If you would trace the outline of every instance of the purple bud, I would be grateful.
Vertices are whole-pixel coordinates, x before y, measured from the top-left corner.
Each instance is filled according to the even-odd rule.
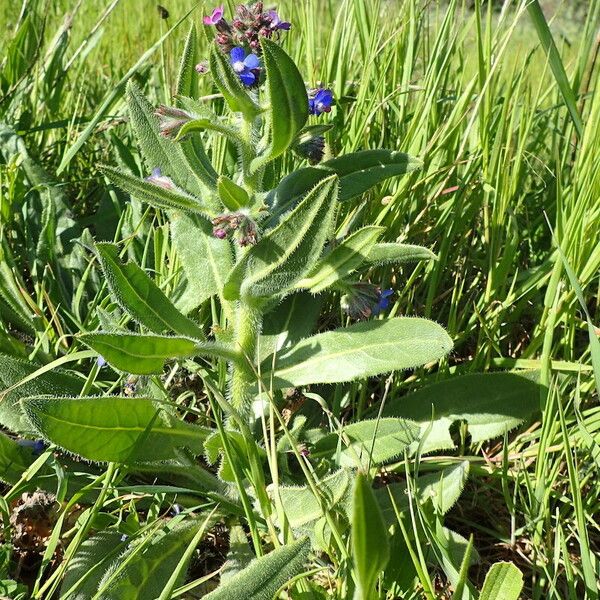
[[[203,23],[208,26],[215,25],[223,18],[224,10],[223,4],[213,10],[210,16],[205,16],[203,19]]]

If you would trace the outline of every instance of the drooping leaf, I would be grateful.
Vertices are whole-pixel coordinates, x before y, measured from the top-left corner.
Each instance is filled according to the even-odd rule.
[[[399,317],[383,320],[372,320],[312,336],[303,340],[287,352],[276,357],[272,381],[276,387],[292,387],[315,383],[335,383],[382,374],[396,370],[412,368],[438,360],[447,354],[452,347],[452,340],[441,326],[429,320],[418,318]],[[265,382],[271,382],[272,358],[266,358],[261,370]]]
[[[494,437],[500,436],[521,424],[539,409],[540,386],[537,382],[537,371],[526,374],[508,373],[471,374],[451,378],[425,387],[404,397],[395,398],[384,409],[384,415],[411,419],[421,424],[423,429],[429,431],[422,448],[423,452],[453,448],[454,444],[449,431],[450,426],[456,422],[466,422],[473,443],[478,443]]]
[[[513,563],[505,562],[501,562],[493,564],[486,576],[479,600],[519,600],[523,587],[523,574]]]
[[[238,356],[234,349],[222,344],[214,342],[202,342],[184,337],[99,332],[80,334],[79,339],[102,356],[106,361],[119,370],[135,374],[146,375],[160,372],[166,360],[170,358],[184,358],[198,355],[219,357],[231,360],[237,360]]]
[[[306,123],[308,116],[308,98],[304,81],[294,62],[277,43],[264,38],[261,42],[265,67],[269,101],[269,120],[271,132],[271,141],[264,158],[259,156],[256,163],[263,164],[265,160],[271,160],[282,154],[292,143],[298,133]]]
[[[404,153],[382,149],[380,150],[367,150],[348,154],[322,163],[317,167],[308,167],[294,171],[283,179],[277,187],[268,193],[266,200],[271,210],[271,214],[267,222],[267,226],[271,226],[279,221],[282,215],[292,209],[302,198],[309,191],[321,180],[333,174],[338,175],[340,182],[339,202],[346,201],[365,192],[375,185],[391,177],[402,175],[421,167],[420,161]]]
[[[240,81],[238,76],[233,70],[229,62],[229,58],[223,54],[216,44],[212,44],[210,52],[210,64],[211,74],[216,84],[230,108],[234,112],[241,112],[246,119],[253,119],[262,111],[250,97]]]
[[[249,205],[250,203],[250,198],[245,189],[239,186],[227,177],[221,176],[218,181],[218,188],[219,196],[224,206],[229,210],[234,212]]]
[[[102,170],[107,177],[117,186],[137,199],[147,203],[156,208],[169,210],[172,209],[180,210],[187,213],[193,213],[207,217],[207,207],[204,206],[195,198],[177,188],[168,189],[133,176],[112,167],[107,166],[103,166]]]
[[[338,186],[336,177],[331,177],[319,183],[284,221],[275,228],[267,232],[261,240],[247,252],[230,273],[224,289],[225,299],[234,300],[241,295],[254,298],[283,294],[288,290],[311,269],[318,259],[332,230]]]
[[[61,369],[56,369],[45,373],[5,394],[0,396],[0,424],[8,429],[17,433],[36,434],[22,410],[19,402],[21,398],[34,395],[58,395],[62,394],[77,395],[83,388],[84,380]],[[1,392],[15,385],[36,371],[41,365],[0,354],[0,382]]]
[[[107,282],[110,289],[120,305],[137,321],[155,333],[163,333],[166,329],[185,336],[190,336],[200,339],[204,339],[204,334],[198,325],[180,313],[162,291],[139,266],[132,262],[124,264],[119,260],[117,247],[108,243],[97,243],[95,249]]]
[[[21,404],[26,414],[39,434],[62,448],[93,461],[129,462],[173,459],[176,455],[176,449],[185,446],[197,454],[201,453],[208,430],[188,424],[176,418],[172,419],[149,398],[127,397],[95,396],[78,398],[37,396],[22,399]]]
[[[303,288],[315,293],[319,293],[350,274],[368,259],[376,241],[384,231],[383,227],[367,226],[355,232],[319,260],[310,273],[296,284],[296,288]]]
[[[223,305],[222,292],[225,280],[233,265],[233,258],[231,245],[228,240],[220,240],[212,235],[212,227],[208,221],[196,216],[178,214],[171,217],[171,238],[184,272],[186,280],[185,289],[176,304],[183,312],[189,312],[211,297],[217,295],[221,297]]]
[[[381,265],[391,263],[401,263],[425,260],[437,260],[436,255],[428,249],[422,246],[396,243],[375,243],[369,252],[365,262],[370,264]]]
[[[203,597],[207,600],[262,600],[271,599],[279,589],[288,581],[303,571],[310,549],[309,539],[304,537],[291,544],[282,546],[270,553],[254,560],[244,569],[229,579],[215,590]]]
[[[356,479],[353,500],[352,529],[352,555],[355,571],[357,575],[357,587],[354,596],[356,600],[373,600],[380,597],[375,590],[375,586],[378,576],[387,564],[390,556],[390,548],[387,529],[385,522],[369,481],[363,473],[359,472]]]
[[[415,499],[424,506],[429,500],[437,513],[444,514],[449,511],[459,498],[468,477],[469,469],[469,463],[465,461],[454,466],[435,472],[420,476],[412,482],[415,489]],[[397,522],[394,506],[390,498],[390,494],[394,498],[394,502],[400,514],[409,510],[409,499],[406,482],[398,482],[376,489],[374,493],[381,508],[383,516],[387,523],[392,524]]]
[[[289,486],[281,485],[278,489],[278,494],[285,512],[287,520],[291,528],[296,529],[304,526],[324,516],[323,506],[330,510],[342,503],[350,491],[352,480],[351,471],[344,468],[320,480],[317,487],[322,499],[316,498],[309,485],[299,486]]]
[[[310,454],[315,457],[325,456],[335,458],[341,466],[352,467],[383,464],[401,455],[404,450],[419,438],[420,428],[414,423],[403,419],[386,418],[354,422],[344,427],[340,433],[330,433],[316,443]]]

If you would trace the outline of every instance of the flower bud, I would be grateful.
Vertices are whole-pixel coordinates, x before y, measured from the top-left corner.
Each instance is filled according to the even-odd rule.
[[[155,113],[159,118],[159,130],[161,135],[169,139],[175,139],[179,133],[181,127],[193,119],[193,115],[183,110],[177,108],[160,105]]]

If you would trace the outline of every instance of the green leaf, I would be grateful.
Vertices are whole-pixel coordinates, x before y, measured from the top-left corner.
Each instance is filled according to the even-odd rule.
[[[267,225],[271,226],[279,221],[282,215],[294,208],[301,198],[321,180],[333,174],[338,175],[340,182],[339,202],[346,201],[365,192],[375,185],[391,177],[402,175],[421,167],[421,162],[414,158],[404,153],[384,149],[360,151],[329,160],[316,167],[307,167],[293,172],[282,180],[276,189],[271,190],[267,196],[266,201],[272,210]]]
[[[473,443],[477,443],[500,436],[520,425],[539,409],[540,388],[537,371],[528,374],[506,373],[471,374],[452,378],[424,387],[409,395],[393,399],[384,409],[384,416],[407,418],[421,424],[424,431],[429,429],[429,433],[423,443],[422,452],[454,448],[455,445],[449,432],[450,426],[456,422],[466,422]]]
[[[218,181],[218,188],[219,196],[224,206],[229,210],[235,212],[242,208],[249,206],[250,202],[250,198],[246,190],[236,184],[227,177],[225,176],[221,176]]]
[[[279,485],[278,494],[290,527],[296,529],[308,525],[324,516],[324,508],[330,510],[342,503],[350,490],[352,478],[351,471],[344,468],[318,481],[317,489],[322,498],[316,498],[309,485],[299,486],[293,486]]]
[[[138,600],[143,598],[154,599],[162,596],[163,589],[170,581],[172,575],[182,559],[190,558],[185,556],[189,545],[195,542],[194,537],[199,528],[207,529],[200,518],[176,523],[167,530],[153,534],[151,539],[144,540],[144,547],[141,551],[133,545],[126,551],[100,581],[97,594],[93,596],[93,600]],[[184,582],[185,568],[180,572],[176,586]]]
[[[214,591],[204,596],[205,600],[263,600],[272,599],[278,590],[288,581],[303,571],[310,549],[309,539],[304,537],[291,544],[279,547],[274,551],[251,562],[248,567],[229,579]]]
[[[373,226],[367,226],[350,235],[339,245],[335,247],[318,262],[307,277],[301,280],[296,284],[296,288],[304,288],[314,293],[320,292],[346,277],[360,266],[368,258],[373,247],[385,228]]]
[[[78,398],[62,397],[36,397],[22,399],[21,404],[26,414],[38,432],[46,439],[67,450],[92,461],[103,462],[108,461],[125,463],[172,459],[176,457],[176,449],[185,446],[197,454],[203,452],[203,442],[209,430],[188,424],[165,413],[151,399],[138,397],[104,397],[94,396]]]
[[[22,475],[31,465],[35,461],[31,448],[19,445],[17,442],[0,432],[0,481],[13,486],[20,479]]]
[[[338,383],[378,375],[396,370],[412,368],[438,360],[447,354],[452,348],[452,341],[443,328],[435,322],[420,318],[399,317],[389,319],[368,321],[316,335],[303,340],[286,353],[279,354],[274,362],[273,384],[277,387],[292,387],[315,383]],[[272,359],[267,357],[261,370],[265,382],[271,382]]]
[[[283,294],[288,290],[311,269],[318,259],[333,227],[338,186],[337,177],[331,177],[319,183],[296,208],[292,213],[275,228],[267,232],[263,238],[245,254],[230,274],[224,288],[224,297],[229,300],[237,299],[240,295],[255,298]]]
[[[233,256],[231,244],[228,240],[220,240],[212,235],[212,227],[209,222],[202,218],[179,213],[171,216],[171,238],[187,280],[184,293],[177,302],[177,306],[185,312],[189,312],[214,295],[219,295],[226,307],[222,294],[226,276],[233,267]]]
[[[262,111],[250,97],[230,65],[229,58],[218,48],[216,44],[212,44],[210,52],[210,67],[211,73],[216,84],[230,108],[234,112],[241,112],[247,120],[251,120]]]
[[[170,189],[166,189],[160,186],[138,178],[108,166],[102,166],[101,169],[106,176],[117,186],[137,199],[147,203],[156,208],[169,210],[174,209],[205,216],[207,219],[206,208],[197,199],[187,194],[176,188]]]
[[[109,529],[98,533],[83,541],[74,555],[68,563],[64,579],[61,587],[60,596],[61,600],[90,600],[97,590],[100,579],[118,552],[128,544],[121,542],[121,533],[115,529]]]
[[[270,145],[264,156],[259,156],[256,160],[257,164],[263,164],[267,160],[271,160],[282,154],[291,145],[299,131],[304,127],[308,117],[308,98],[304,81],[294,62],[277,43],[264,38],[261,41],[269,98],[269,120],[271,132],[271,138]]]
[[[335,456],[340,466],[349,467],[376,465],[385,463],[399,456],[411,444],[419,438],[420,428],[414,423],[402,419],[386,418],[354,422],[344,427],[340,433],[332,433],[324,437],[315,444],[311,452],[313,457],[329,456]]]
[[[107,243],[97,243],[95,247],[97,256],[110,289],[120,305],[125,310],[139,323],[156,333],[163,333],[166,329],[185,336],[190,336],[200,339],[204,339],[204,334],[198,325],[180,313],[160,289],[139,266],[132,262],[125,264],[121,263],[118,256],[118,249],[115,245]]]
[[[184,49],[181,58],[176,88],[176,96],[192,97],[196,97],[196,82],[197,74],[194,68],[198,62],[198,44],[196,28],[192,22],[185,43]]]
[[[27,396],[38,395],[57,395],[64,394],[77,395],[83,388],[84,380],[60,369],[56,369],[45,373],[9,392],[0,396],[0,424],[10,430],[19,433],[32,434],[36,433],[21,408],[20,399]],[[32,374],[41,366],[38,364],[18,359],[10,356],[0,355],[0,389],[6,390]]]
[[[357,575],[357,586],[354,597],[358,600],[374,600],[380,597],[375,590],[375,586],[378,576],[387,564],[390,556],[390,549],[387,529],[370,483],[364,473],[359,472],[356,479],[353,501],[352,532],[352,544],[354,568]]]
[[[420,476],[413,481],[411,488],[414,487],[416,491],[416,500],[423,506],[430,500],[435,511],[440,514],[444,514],[448,512],[460,497],[469,474],[469,463],[465,461],[457,465],[435,472]],[[389,525],[397,522],[396,514],[390,497],[390,493],[400,514],[409,511],[409,500],[406,482],[400,482],[376,489],[374,493],[381,508],[384,518]]]
[[[418,261],[423,260],[437,260],[437,256],[427,248],[416,245],[412,245],[396,243],[375,243],[369,252],[365,262],[371,264],[380,265],[392,263],[401,263]]]
[[[523,587],[523,574],[514,564],[507,562],[501,562],[493,564],[486,576],[479,600],[519,600]]]
[[[229,549],[227,555],[227,559],[222,568],[220,580],[223,583],[234,576],[248,566],[254,556],[250,548],[245,531],[241,525],[231,525],[229,532]]]
[[[166,360],[170,358],[181,358],[193,356],[196,352],[196,341],[188,338],[151,335],[111,333],[89,333],[78,336],[82,342],[97,352],[109,363],[116,368],[129,373],[140,374],[151,374],[160,372]]]

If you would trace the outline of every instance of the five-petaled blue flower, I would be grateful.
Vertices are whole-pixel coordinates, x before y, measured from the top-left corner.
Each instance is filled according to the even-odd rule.
[[[321,89],[314,90],[309,97],[309,113],[317,116],[323,113],[328,113],[331,111],[331,107],[333,103],[333,95],[332,90],[320,88]]]
[[[233,69],[237,74],[244,85],[249,86],[253,85],[257,78],[254,70],[260,67],[259,59],[256,55],[251,53],[247,55],[245,51],[242,47],[235,47],[230,51],[231,62]]]
[[[390,303],[390,298],[394,293],[393,289],[389,289],[385,290],[377,290],[378,300],[377,304],[373,307],[372,312],[373,315],[377,315],[383,311],[388,310]]]

